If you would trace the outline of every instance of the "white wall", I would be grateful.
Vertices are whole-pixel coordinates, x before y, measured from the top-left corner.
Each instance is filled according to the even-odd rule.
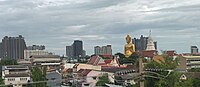
[[[22,84],[27,83],[28,83],[28,80],[30,80],[30,77],[6,77],[5,80],[5,85],[13,84],[17,84],[18,85],[13,85],[13,87],[22,87]]]

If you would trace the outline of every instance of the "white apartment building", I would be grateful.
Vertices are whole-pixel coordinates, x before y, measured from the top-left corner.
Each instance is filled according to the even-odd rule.
[[[19,65],[10,65],[8,66],[3,66],[2,69],[2,78],[4,79],[5,85],[12,85],[14,87],[21,87],[25,85],[27,85],[25,84],[31,81],[30,72],[30,71],[28,67],[29,66]]]

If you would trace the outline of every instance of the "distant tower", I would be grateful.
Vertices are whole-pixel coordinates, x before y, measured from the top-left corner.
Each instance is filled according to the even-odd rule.
[[[80,57],[82,57],[83,49],[83,42],[80,40],[75,40],[72,46],[73,46],[73,52],[74,50],[73,54],[75,54],[73,56],[77,58]]]
[[[198,52],[198,47],[196,46],[191,46],[191,54],[197,54]]]
[[[156,50],[155,47],[153,40],[151,36],[151,29],[150,31],[147,44],[147,50],[146,48],[147,51],[152,50]]]

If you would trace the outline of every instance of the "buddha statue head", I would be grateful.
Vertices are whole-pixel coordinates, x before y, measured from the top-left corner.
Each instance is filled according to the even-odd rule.
[[[131,42],[131,38],[129,34],[128,36],[127,34],[126,39],[127,44],[130,44]]]

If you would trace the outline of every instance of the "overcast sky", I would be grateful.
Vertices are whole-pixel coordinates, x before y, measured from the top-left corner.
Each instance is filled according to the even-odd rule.
[[[158,50],[170,50],[175,49],[178,53],[186,52],[190,52],[190,45],[196,45],[200,47],[200,0],[0,0],[0,39],[7,35],[8,36],[16,36],[20,35],[24,36],[27,44],[28,45],[38,44],[45,45],[48,51],[54,52],[61,55],[65,53],[65,46],[73,44],[73,40],[83,40],[84,44],[84,48],[88,54],[92,54],[94,46],[98,45],[102,46],[103,45],[111,44],[113,48],[113,53],[119,52],[123,52],[123,48],[125,43],[125,37],[127,33],[134,37],[140,38],[140,35],[148,36],[149,30],[152,30],[152,36],[154,40],[158,42]]]

